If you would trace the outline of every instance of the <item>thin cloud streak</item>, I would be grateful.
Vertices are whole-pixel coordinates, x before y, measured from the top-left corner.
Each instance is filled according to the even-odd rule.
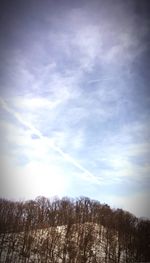
[[[1,98],[0,99],[0,103],[1,107],[15,117],[19,122],[25,126],[30,129],[30,131],[36,135],[42,140],[46,142],[50,147],[61,155],[64,159],[66,161],[72,164],[81,171],[85,173],[85,175],[87,176],[83,177],[89,180],[93,180],[91,181],[94,182],[98,184],[100,184],[100,182],[96,176],[95,176],[89,171],[81,165],[73,158],[68,154],[66,153],[52,142],[52,140],[47,138],[41,134],[42,133],[31,124],[23,119],[21,115],[22,114],[20,114],[9,107],[5,101]]]

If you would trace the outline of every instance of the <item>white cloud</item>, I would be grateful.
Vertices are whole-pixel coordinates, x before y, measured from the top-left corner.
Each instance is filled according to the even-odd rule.
[[[100,34],[99,29],[97,26],[93,25],[87,25],[79,28],[75,34],[74,38],[72,40],[72,45],[76,47],[74,48],[78,48],[79,56],[78,61],[79,59],[80,65],[80,69],[84,69],[91,70],[93,67],[97,58],[100,57],[102,50],[101,51],[102,39],[100,38]]]
[[[15,105],[13,106],[17,106],[19,108],[30,110],[37,110],[42,108],[53,109],[58,106],[61,102],[60,100],[52,101],[45,98],[40,97],[34,98],[36,97],[30,98],[16,97],[18,98],[15,98],[11,99],[11,102]]]
[[[109,47],[104,53],[103,60],[108,63],[121,64],[128,63],[128,64],[132,63],[132,61],[146,49],[145,45],[141,45],[141,43],[139,39],[135,37],[132,31],[132,30],[127,29],[129,30],[118,35],[120,36],[118,38],[116,33],[116,36],[118,41],[117,42],[115,45],[109,46]]]

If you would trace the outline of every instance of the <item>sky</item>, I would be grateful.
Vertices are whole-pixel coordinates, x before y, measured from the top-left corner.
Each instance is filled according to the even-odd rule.
[[[104,203],[108,204],[113,208],[121,208],[130,212],[139,217],[150,217],[149,201],[150,177],[150,117],[150,59],[149,45],[150,37],[149,31],[150,25],[150,1],[96,0],[91,1],[43,0],[16,0],[12,1],[2,0],[0,4],[0,30],[1,34],[0,49],[0,136],[1,140],[0,157],[0,197],[16,200],[32,199],[38,196],[57,197],[67,196],[72,197],[86,196]]]

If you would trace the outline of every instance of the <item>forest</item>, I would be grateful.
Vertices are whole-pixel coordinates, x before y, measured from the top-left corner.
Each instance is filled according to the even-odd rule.
[[[108,204],[102,204],[98,201],[90,199],[86,197],[80,197],[75,199],[67,197],[59,198],[55,197],[50,199],[40,196],[34,200],[24,201],[13,201],[0,198],[0,262],[5,263],[29,262],[54,263],[113,263],[150,262],[150,219],[138,218],[129,212],[121,209],[112,209]]]

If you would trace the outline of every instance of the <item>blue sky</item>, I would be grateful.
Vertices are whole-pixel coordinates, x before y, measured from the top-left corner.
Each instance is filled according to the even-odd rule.
[[[16,1],[2,1],[0,54],[1,58],[0,67],[2,74],[0,85],[1,94],[0,101],[1,118],[0,123],[1,143],[0,160],[1,166],[0,193],[1,197],[16,199],[27,199],[42,195],[49,197],[56,195],[76,197],[85,196],[105,202],[115,208],[120,207],[133,213],[138,216],[150,217],[150,212],[148,207],[150,180],[150,141],[149,132],[150,122],[149,59],[149,30],[150,22],[148,14],[149,6],[146,1],[120,1],[57,1]]]

